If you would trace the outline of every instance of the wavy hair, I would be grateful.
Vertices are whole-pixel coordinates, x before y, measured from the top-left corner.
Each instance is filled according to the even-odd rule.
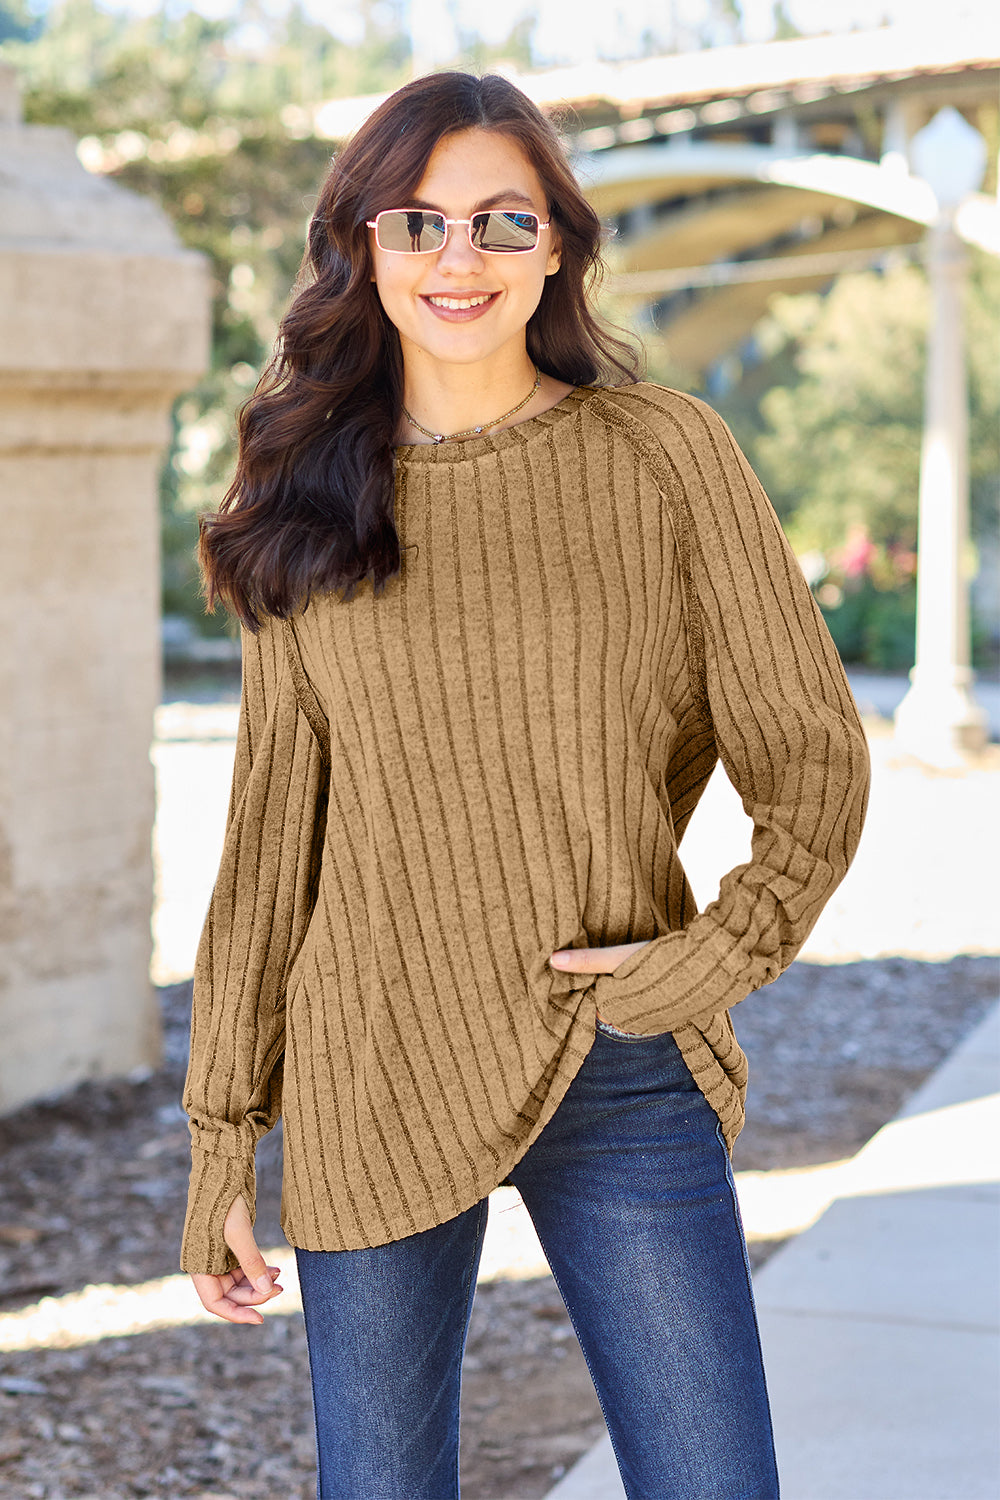
[[[561,268],[549,277],[526,331],[528,354],[541,371],[572,385],[617,384],[637,379],[639,360],[634,348],[602,326],[589,299],[600,270],[600,222],[576,183],[555,127],[523,93],[503,77],[452,72],[422,76],[383,101],[334,158],[309,226],[305,255],[272,359],[238,417],[239,449],[235,475],[218,511],[202,518],[199,553],[209,608],[221,599],[251,631],[259,628],[263,616],[288,617],[315,593],[339,591],[346,600],[369,575],[377,596],[402,565],[394,516],[394,438],[402,411],[403,369],[398,333],[383,310],[375,287],[366,221],[387,205],[406,202],[421,181],[434,148],[443,138],[475,127],[502,133],[519,145],[539,176],[561,244]]]

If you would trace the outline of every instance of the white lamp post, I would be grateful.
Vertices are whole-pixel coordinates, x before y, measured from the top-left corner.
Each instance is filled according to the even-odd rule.
[[[924,426],[920,469],[916,657],[909,689],[894,718],[899,745],[932,764],[947,765],[959,761],[963,751],[980,749],[987,739],[987,717],[972,695],[968,601],[968,408],[963,299],[967,256],[953,225],[958,205],[981,184],[986,164],[986,145],[977,131],[953,107],[945,107],[911,141],[910,159],[915,172],[929,184],[938,200],[938,217],[927,233],[926,254],[932,305],[927,351]]]

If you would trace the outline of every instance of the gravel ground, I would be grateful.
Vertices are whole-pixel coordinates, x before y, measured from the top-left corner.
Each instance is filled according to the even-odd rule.
[[[262,1329],[242,1329],[207,1320],[81,1344],[0,1354],[0,1496],[5,1500],[228,1500],[311,1500],[314,1488],[307,1363],[300,1313],[269,1314]],[[167,1041],[164,1067],[147,1077],[88,1085],[0,1120],[0,1346],[6,1313],[98,1283],[134,1284],[174,1273],[186,1174],[187,1134],[177,1101],[184,1067],[189,985],[162,989]],[[997,994],[998,963],[992,957],[964,956],[941,962],[894,958],[835,965],[795,964],[778,982],[739,1006],[733,1018],[752,1065],[750,1120],[737,1146],[736,1169],[800,1166],[844,1157],[859,1148],[982,1015]],[[464,1384],[463,1493],[467,1500],[537,1500],[603,1429],[581,1354],[550,1277],[481,1284],[473,1313]],[[261,1242],[277,1245],[280,1142],[276,1132],[261,1145]],[[759,1265],[775,1242],[750,1246]]]
[[[267,1313],[264,1326],[245,1330],[199,1316],[186,1279],[174,1277],[187,1171],[188,1130],[178,1103],[185,1061],[189,984],[165,982],[186,973],[215,865],[230,771],[233,710],[213,673],[174,685],[183,702],[164,705],[156,754],[159,785],[157,955],[166,1032],[165,1062],[154,1074],[83,1086],[0,1120],[0,1352],[0,1437],[0,1500],[310,1500],[314,1478],[308,1370],[300,1312]],[[751,1063],[749,1119],[736,1147],[736,1171],[805,1167],[842,1158],[857,1150],[981,1017],[997,995],[996,934],[997,871],[985,825],[995,822],[1000,788],[998,748],[961,776],[935,775],[895,757],[883,724],[870,721],[875,769],[871,811],[859,859],[815,929],[803,961],[736,1009],[733,1020]],[[510,1216],[510,1242],[477,1292],[464,1372],[462,1459],[464,1500],[538,1500],[604,1429],[586,1368],[553,1282],[539,1268]],[[700,901],[710,899],[719,872],[742,860],[746,831],[729,787],[713,785],[684,845]],[[280,1131],[260,1146],[260,1243],[279,1245]],[[147,1308],[162,1296],[163,1324],[128,1333],[133,1298]],[[63,1331],[28,1343],[22,1320],[63,1319]],[[755,1266],[781,1241],[757,1239],[749,1246]],[[69,1335],[66,1319],[82,1295],[81,1334]],[[942,871],[945,880],[930,887],[927,870]]]

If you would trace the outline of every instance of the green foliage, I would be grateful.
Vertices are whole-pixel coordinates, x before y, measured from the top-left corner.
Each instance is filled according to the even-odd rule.
[[[903,266],[880,275],[873,272],[841,277],[827,296],[776,297],[762,339],[793,348],[794,381],[772,387],[759,404],[764,426],[755,450],[760,473],[798,548],[834,548],[852,525],[864,524],[878,543],[915,548],[928,298],[924,271],[916,266]],[[1000,307],[1000,267],[983,256],[974,262],[967,319],[970,384],[970,448],[974,530],[988,525],[1000,460],[996,420],[1000,402],[995,343]]]
[[[231,476],[235,455],[234,412],[251,391],[268,356],[300,262],[308,218],[329,162],[331,142],[313,136],[311,107],[330,99],[391,90],[410,76],[410,43],[403,23],[406,0],[358,0],[354,16],[358,36],[346,42],[310,18],[300,0],[277,14],[259,0],[242,0],[232,16],[220,21],[165,6],[148,18],[106,11],[94,0],[54,0],[40,35],[33,39],[24,0],[0,0],[0,39],[5,18],[12,18],[0,56],[17,67],[24,88],[26,121],[64,126],[80,137],[80,154],[87,166],[158,202],[173,221],[183,243],[209,257],[213,288],[213,368],[174,408],[174,439],[161,480],[164,610],[188,616],[204,632],[228,629],[225,615],[203,616],[195,555],[198,514],[217,507]],[[463,65],[485,67],[501,59],[529,63],[532,21],[524,20],[505,43],[488,48],[465,36]]]
[[[784,40],[797,38],[803,34],[795,25],[787,13],[784,0],[776,0],[772,7],[773,21],[773,35],[775,40]]]
[[[391,8],[368,0],[359,7],[365,37],[351,47],[308,18],[299,3],[278,18],[247,0],[233,17],[222,21],[165,9],[148,18],[107,13],[93,0],[62,0],[50,10],[45,29],[35,41],[8,41],[0,52],[21,74],[27,121],[64,126],[80,137],[84,163],[161,204],[185,245],[208,256],[213,288],[213,366],[196,388],[177,401],[174,413],[174,440],[161,477],[164,610],[185,615],[207,632],[227,630],[225,615],[203,616],[195,556],[198,513],[217,507],[231,475],[235,453],[234,411],[250,392],[272,348],[277,326],[300,262],[310,210],[329,162],[331,144],[310,134],[307,106],[334,97],[395,87],[408,76],[408,46]]]
[[[403,0],[358,0],[358,37],[349,44],[310,19],[299,0],[280,16],[249,0],[224,21],[166,8],[142,18],[103,10],[96,0],[54,0],[39,36],[30,0],[0,0],[0,55],[21,73],[28,121],[66,126],[81,138],[80,153],[87,165],[160,202],[184,243],[209,257],[213,284],[213,356],[211,372],[174,409],[174,441],[162,474],[164,606],[216,631],[227,628],[223,616],[203,617],[194,554],[198,513],[217,506],[231,475],[235,450],[234,411],[252,389],[268,354],[301,257],[305,228],[332,147],[312,134],[310,106],[327,99],[392,89],[409,74],[409,45],[401,21]],[[826,295],[775,297],[736,385],[712,399],[731,423],[815,581],[816,593],[845,656],[882,666],[907,666],[912,654],[913,581],[927,299],[924,272],[911,265],[886,272],[841,277]],[[1000,265],[975,256],[970,291],[971,488],[974,535],[983,539],[995,525],[1000,481],[1000,367],[995,354],[1000,315]],[[461,65],[483,68],[503,59],[530,62],[532,21],[526,18],[503,44],[490,48],[465,35]],[[665,367],[652,344],[650,378],[696,390],[691,373]],[[717,0],[714,16],[733,17],[731,0]],[[623,308],[609,304],[612,321],[629,322]],[[981,640],[990,632],[982,619],[975,628]]]
[[[755,336],[759,360],[730,392],[714,401],[727,416],[773,501],[797,553],[807,560],[820,602],[844,656],[879,667],[906,667],[912,663],[918,496],[928,295],[924,271],[904,264],[883,274],[872,272],[841,277],[828,293],[776,297]],[[970,504],[973,541],[982,541],[996,529],[1000,488],[1000,366],[995,356],[1000,325],[1000,264],[985,255],[971,257],[967,315],[970,400]],[[974,625],[976,640],[985,644],[989,625],[982,618]]]
[[[870,576],[865,576],[843,590],[828,584],[840,602],[821,605],[826,621],[838,650],[844,660],[884,670],[907,670],[913,665],[916,618],[916,589],[913,577],[902,580],[896,588],[878,588]]]
[[[528,13],[517,19],[508,37],[499,43],[488,43],[474,32],[460,28],[460,67],[478,73],[482,73],[501,66],[524,70],[529,69],[533,63],[532,40],[537,21],[537,13]]]

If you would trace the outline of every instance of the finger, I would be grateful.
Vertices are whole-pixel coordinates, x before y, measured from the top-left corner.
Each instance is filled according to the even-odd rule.
[[[550,957],[550,963],[554,968],[575,972],[610,973],[616,968],[632,953],[645,946],[649,940],[644,940],[639,942],[602,947],[557,950]]]
[[[284,1289],[279,1285],[274,1285],[271,1291],[264,1294],[254,1288],[243,1276],[238,1269],[234,1274],[226,1273],[219,1276],[209,1275],[193,1275],[192,1279],[200,1299],[207,1310],[230,1321],[258,1323],[263,1321],[259,1314],[249,1319],[242,1315],[247,1311],[255,1311],[255,1305],[266,1301]],[[267,1267],[273,1277],[280,1275],[280,1267]]]
[[[559,969],[576,972],[585,972],[592,971],[594,964],[594,953],[601,951],[587,948],[574,948],[576,949],[558,950],[552,953],[549,961],[551,966]]]
[[[259,1324],[263,1322],[263,1316],[253,1307],[239,1305],[232,1300],[232,1293],[227,1289],[227,1285],[231,1287],[232,1277],[227,1275],[219,1276],[195,1273],[191,1278],[200,1301],[208,1312],[226,1321],[236,1323]]]
[[[226,1294],[229,1300],[239,1306],[256,1306],[283,1292],[283,1287],[275,1280],[280,1273],[279,1268],[268,1267],[266,1275],[258,1279],[258,1283],[266,1283],[266,1285],[256,1284],[247,1279],[241,1271],[237,1274],[234,1286]]]
[[[282,1288],[274,1286],[278,1271],[269,1269],[257,1245],[246,1201],[240,1196],[232,1204],[225,1221],[223,1234],[225,1241],[236,1257],[246,1286],[238,1281],[229,1296],[240,1305],[267,1300],[281,1292]]]

